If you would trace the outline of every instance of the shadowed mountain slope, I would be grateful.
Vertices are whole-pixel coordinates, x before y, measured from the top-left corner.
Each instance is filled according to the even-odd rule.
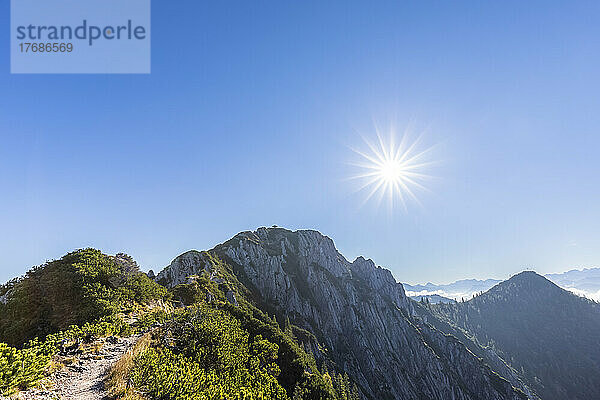
[[[585,399],[600,398],[600,304],[577,296],[560,288],[545,278],[531,271],[526,271],[498,284],[486,292],[464,303],[437,305],[431,308],[436,316],[473,337],[480,344],[489,346],[514,368],[542,399]]]

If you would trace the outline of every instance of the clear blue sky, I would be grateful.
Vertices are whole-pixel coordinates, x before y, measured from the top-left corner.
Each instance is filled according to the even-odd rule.
[[[135,257],[143,268],[159,270],[185,249],[207,249],[241,231],[274,224],[291,228],[315,228],[332,237],[349,260],[362,254],[391,269],[398,281],[444,282],[466,277],[502,278],[528,267],[544,273],[600,264],[600,74],[600,2],[380,2],[374,3],[322,2],[240,2],[154,1],[152,5],[152,75],[9,75],[9,1],[0,4],[0,229],[0,282],[25,272],[28,268],[77,248],[92,246],[110,253],[124,251]],[[428,127],[427,142],[441,144],[438,154],[443,161],[431,193],[420,196],[424,206],[391,213],[371,202],[363,207],[347,181],[350,147],[362,143],[358,132],[373,134],[373,121]]]

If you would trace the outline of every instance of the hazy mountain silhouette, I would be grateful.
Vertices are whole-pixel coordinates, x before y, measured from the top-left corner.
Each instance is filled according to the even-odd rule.
[[[498,284],[485,293],[463,303],[439,305],[433,308],[438,317],[474,336],[477,342],[491,347],[506,360],[543,399],[600,399],[600,304],[573,294],[532,271],[526,271]]]

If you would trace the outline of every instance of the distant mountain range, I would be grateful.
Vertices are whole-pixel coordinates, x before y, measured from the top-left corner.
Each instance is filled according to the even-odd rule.
[[[546,274],[545,277],[561,287],[575,293],[600,302],[600,268],[585,268],[587,269],[580,270],[574,269],[564,273]]]
[[[430,282],[423,284],[411,285],[403,282],[403,285],[408,296],[418,301],[424,296],[429,297],[431,302],[431,296],[437,295],[435,302],[449,302],[452,300],[458,301],[471,299],[476,294],[487,291],[502,281],[495,279],[487,279],[483,280],[471,279],[465,279],[447,284],[434,284]],[[566,272],[547,274],[543,276],[559,286],[576,294],[596,301],[600,301],[600,268],[586,268],[582,270],[574,269]]]
[[[462,299],[470,299],[474,294],[489,290],[492,287],[502,281],[493,279],[480,280],[474,279],[464,279],[448,284],[443,284],[437,285],[430,282],[423,285],[412,285],[405,283],[402,283],[408,296],[420,300],[420,296],[426,296],[437,295],[447,299],[459,301]]]

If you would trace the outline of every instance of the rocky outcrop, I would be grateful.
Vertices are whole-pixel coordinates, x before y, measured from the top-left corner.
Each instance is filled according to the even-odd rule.
[[[390,271],[377,266],[370,260],[359,257],[353,263],[346,260],[336,249],[332,240],[316,231],[304,230],[294,232],[280,228],[261,228],[253,232],[243,232],[210,251],[232,266],[238,278],[264,302],[289,318],[293,323],[313,333],[319,341],[324,356],[347,372],[367,396],[376,399],[474,399],[494,400],[527,398],[523,393],[514,390],[510,384],[487,367],[454,337],[441,334],[429,325],[417,325],[414,318],[415,312],[413,301],[407,298],[402,285],[396,282]],[[175,260],[157,277],[170,287],[185,281],[186,276],[197,274],[206,268],[206,261],[199,252],[187,252]]]
[[[5,293],[5,294],[0,296],[0,302],[1,304],[5,304],[7,303],[9,298],[11,294],[11,292],[10,290]]]
[[[156,281],[168,287],[173,287],[179,284],[188,283],[188,277],[196,275],[200,275],[203,270],[210,272],[212,268],[210,261],[200,251],[192,250],[182,254],[173,260],[170,265],[163,269],[156,277]]]

